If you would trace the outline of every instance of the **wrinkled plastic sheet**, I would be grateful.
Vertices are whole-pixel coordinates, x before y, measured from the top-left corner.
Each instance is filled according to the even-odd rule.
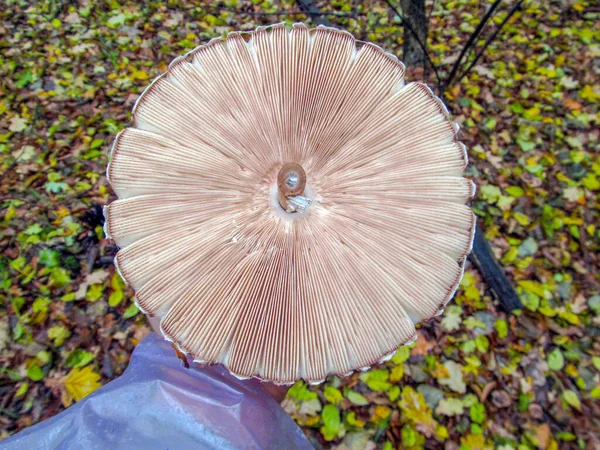
[[[238,380],[221,366],[185,369],[169,344],[152,333],[134,350],[129,366],[123,375],[56,416],[27,429],[0,443],[0,449],[87,449],[272,449],[313,449],[297,425],[267,392],[258,380]]]

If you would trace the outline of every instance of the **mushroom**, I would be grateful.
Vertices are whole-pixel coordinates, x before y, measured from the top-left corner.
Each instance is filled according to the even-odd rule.
[[[394,56],[369,43],[358,42],[348,32],[321,26],[311,30],[300,23],[287,27],[281,24],[215,39],[177,59],[142,94],[133,110],[133,126],[119,133],[106,174],[119,199],[105,208],[106,234],[120,247],[115,263],[121,275],[134,290],[136,303],[145,314],[160,317],[163,336],[200,363],[222,363],[235,375],[288,384],[300,379],[318,383],[331,374],[342,376],[382,360],[416,338],[415,323],[437,315],[454,294],[462,276],[465,258],[472,246],[475,220],[468,203],[474,194],[474,184],[463,176],[468,161],[464,145],[457,141],[458,126],[449,121],[446,108],[424,83],[404,83],[404,65]]]

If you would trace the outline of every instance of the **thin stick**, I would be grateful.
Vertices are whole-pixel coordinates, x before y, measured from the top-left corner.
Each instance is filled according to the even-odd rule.
[[[469,72],[477,63],[487,49],[495,39],[504,26],[517,11],[521,6],[524,0],[518,0],[516,4],[510,10],[507,15],[491,36],[487,39],[484,45],[478,53],[474,59],[469,65],[461,74],[457,79],[457,82],[460,82]]]
[[[463,48],[449,75],[441,86],[441,95],[447,87],[454,79],[464,57],[474,44],[488,20],[492,17],[494,12],[500,4],[502,0],[496,0],[490,7],[474,31],[470,36],[467,42]]]

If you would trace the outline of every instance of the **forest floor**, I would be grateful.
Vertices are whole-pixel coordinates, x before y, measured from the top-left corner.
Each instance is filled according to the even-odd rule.
[[[526,1],[467,77],[449,85],[444,99],[461,129],[472,162],[467,174],[479,185],[473,207],[496,254],[525,305],[521,312],[506,314],[473,267],[468,265],[460,290],[442,316],[420,327],[418,340],[411,348],[401,348],[393,359],[369,371],[341,379],[333,377],[320,386],[294,385],[283,405],[317,446],[355,449],[370,448],[521,449],[600,448],[600,299],[599,290],[600,98],[600,9],[594,0]],[[3,1],[0,12],[0,439],[56,414],[125,371],[132,349],[150,330],[111,263],[117,248],[103,236],[101,207],[114,198],[104,173],[111,144],[117,132],[128,125],[133,103],[152,78],[162,73],[173,58],[206,41],[236,29],[249,30],[262,23],[311,21],[289,1],[162,2],[104,1]],[[478,0],[428,1],[430,50],[441,76],[445,77],[489,3]],[[402,58],[402,27],[384,1],[340,0],[319,4],[333,25],[348,29],[360,39],[373,41]],[[498,24],[511,6],[506,1],[493,23]],[[422,79],[422,71],[409,71],[409,80]],[[435,87],[436,79],[431,72],[425,79]]]

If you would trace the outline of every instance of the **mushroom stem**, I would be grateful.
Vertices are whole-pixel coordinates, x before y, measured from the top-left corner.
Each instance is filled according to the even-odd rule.
[[[277,176],[278,194],[278,199],[280,204],[283,209],[289,212],[295,212],[304,209],[311,201],[302,197],[306,186],[306,174],[304,170],[299,164],[293,163],[287,163],[282,166]]]

